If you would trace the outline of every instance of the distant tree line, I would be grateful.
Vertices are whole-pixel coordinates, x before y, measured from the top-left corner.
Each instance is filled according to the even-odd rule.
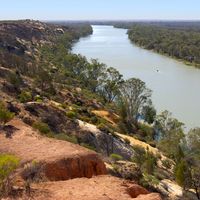
[[[195,65],[199,67],[200,67],[200,32],[196,29],[189,29],[177,27],[176,29],[175,27],[152,25],[137,24],[132,26],[128,32],[129,37],[131,41],[140,46],[144,48],[149,50],[153,50],[159,53],[168,55],[169,56],[186,61],[187,62]]]

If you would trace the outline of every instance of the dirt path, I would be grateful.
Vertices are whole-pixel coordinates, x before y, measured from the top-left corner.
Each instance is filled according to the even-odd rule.
[[[147,194],[147,191],[141,187],[132,183],[115,177],[109,176],[98,176],[91,179],[82,178],[61,182],[57,182],[51,183],[51,182],[39,184],[40,185],[35,185],[34,189],[41,191],[39,196],[35,196],[37,200],[41,200],[45,199],[50,200],[132,200],[131,195],[137,195],[138,193],[143,194],[136,198],[133,199],[138,200],[161,200],[158,194]]]

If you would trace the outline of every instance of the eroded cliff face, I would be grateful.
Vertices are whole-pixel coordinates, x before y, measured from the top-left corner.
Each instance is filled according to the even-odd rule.
[[[47,178],[52,181],[66,180],[76,178],[84,177],[91,178],[92,176],[103,175],[101,174],[106,174],[106,169],[104,164],[100,158],[95,154],[89,154],[87,155],[77,155],[70,158],[67,158],[59,160],[45,164],[44,171]]]

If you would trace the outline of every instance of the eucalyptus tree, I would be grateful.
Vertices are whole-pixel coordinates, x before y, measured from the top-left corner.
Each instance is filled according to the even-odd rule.
[[[104,101],[110,103],[114,101],[116,97],[119,93],[120,89],[121,86],[124,81],[123,79],[123,75],[120,74],[119,71],[114,68],[110,67],[111,68],[107,68],[104,78],[104,80],[102,80],[102,87],[100,88],[100,92],[102,95],[104,99]]]
[[[126,124],[128,127],[129,131],[133,131],[130,129],[133,129],[136,125],[137,127],[138,119],[138,115],[141,114],[145,106],[150,105],[148,104],[152,101],[150,100],[151,94],[151,90],[147,88],[145,82],[144,82],[139,79],[135,78],[132,78],[127,80],[121,85],[120,89],[120,93],[118,97],[118,101],[119,109],[122,119]]]

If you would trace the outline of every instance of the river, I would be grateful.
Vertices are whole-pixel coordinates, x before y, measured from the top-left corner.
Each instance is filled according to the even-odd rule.
[[[168,110],[172,112],[173,116],[184,123],[187,131],[188,129],[196,127],[200,127],[200,70],[194,67],[186,65],[180,62],[168,57],[160,55],[151,51],[143,49],[131,43],[128,37],[126,29],[119,29],[112,26],[93,26],[93,34],[85,38],[80,39],[73,47],[72,52],[78,54],[85,56],[89,59],[96,58],[100,61],[119,70],[126,80],[127,79],[133,77],[139,78],[145,82],[149,88],[153,91],[152,98],[155,107],[159,113],[164,110]]]

